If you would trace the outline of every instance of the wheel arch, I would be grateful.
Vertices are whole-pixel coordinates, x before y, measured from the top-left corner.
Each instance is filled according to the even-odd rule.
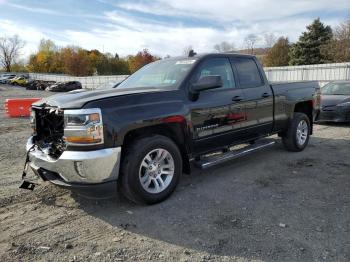
[[[137,128],[129,131],[124,135],[122,149],[122,157],[125,151],[131,143],[137,139],[139,139],[154,135],[161,135],[166,137],[172,140],[178,147],[180,151],[182,157],[183,165],[183,172],[190,175],[191,170],[189,158],[190,154],[189,144],[189,140],[183,127],[180,123],[164,123],[160,124]]]
[[[309,100],[310,101],[304,101],[296,103],[294,108],[294,112],[297,112],[306,114],[308,116],[310,123],[311,130],[310,131],[310,135],[314,134],[313,133],[313,101]]]

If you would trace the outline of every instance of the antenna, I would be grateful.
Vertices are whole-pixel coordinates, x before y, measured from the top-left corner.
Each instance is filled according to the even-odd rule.
[[[193,52],[195,51],[191,49],[189,52],[188,57],[193,57],[198,53],[195,52]]]

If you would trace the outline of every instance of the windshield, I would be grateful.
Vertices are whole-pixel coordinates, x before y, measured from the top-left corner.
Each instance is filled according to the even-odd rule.
[[[121,83],[117,88],[125,88],[148,87],[156,88],[171,87],[178,87],[181,82],[185,77],[190,69],[196,61],[195,59],[186,59],[180,60],[173,59],[169,60],[160,60],[149,64],[145,66],[133,74]]]
[[[338,83],[334,83],[336,82],[325,85],[321,90],[322,94],[327,95],[350,95],[350,82]]]

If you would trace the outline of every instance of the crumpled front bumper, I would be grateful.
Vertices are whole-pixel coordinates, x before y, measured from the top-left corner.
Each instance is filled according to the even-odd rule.
[[[117,188],[115,183],[118,178],[121,154],[121,147],[103,149],[92,151],[64,151],[58,159],[54,159],[44,153],[37,147],[33,145],[33,137],[28,139],[26,147],[27,151],[31,148],[34,147],[29,153],[29,164],[35,174],[40,176],[44,180],[49,181],[59,186],[66,187],[72,189],[90,188],[113,182],[114,187]]]

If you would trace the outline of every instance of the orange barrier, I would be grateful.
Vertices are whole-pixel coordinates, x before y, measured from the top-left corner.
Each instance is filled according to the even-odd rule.
[[[30,108],[33,103],[41,99],[42,98],[15,98],[11,99],[6,99],[4,107],[5,107],[5,111],[8,117],[28,117],[30,114]]]

